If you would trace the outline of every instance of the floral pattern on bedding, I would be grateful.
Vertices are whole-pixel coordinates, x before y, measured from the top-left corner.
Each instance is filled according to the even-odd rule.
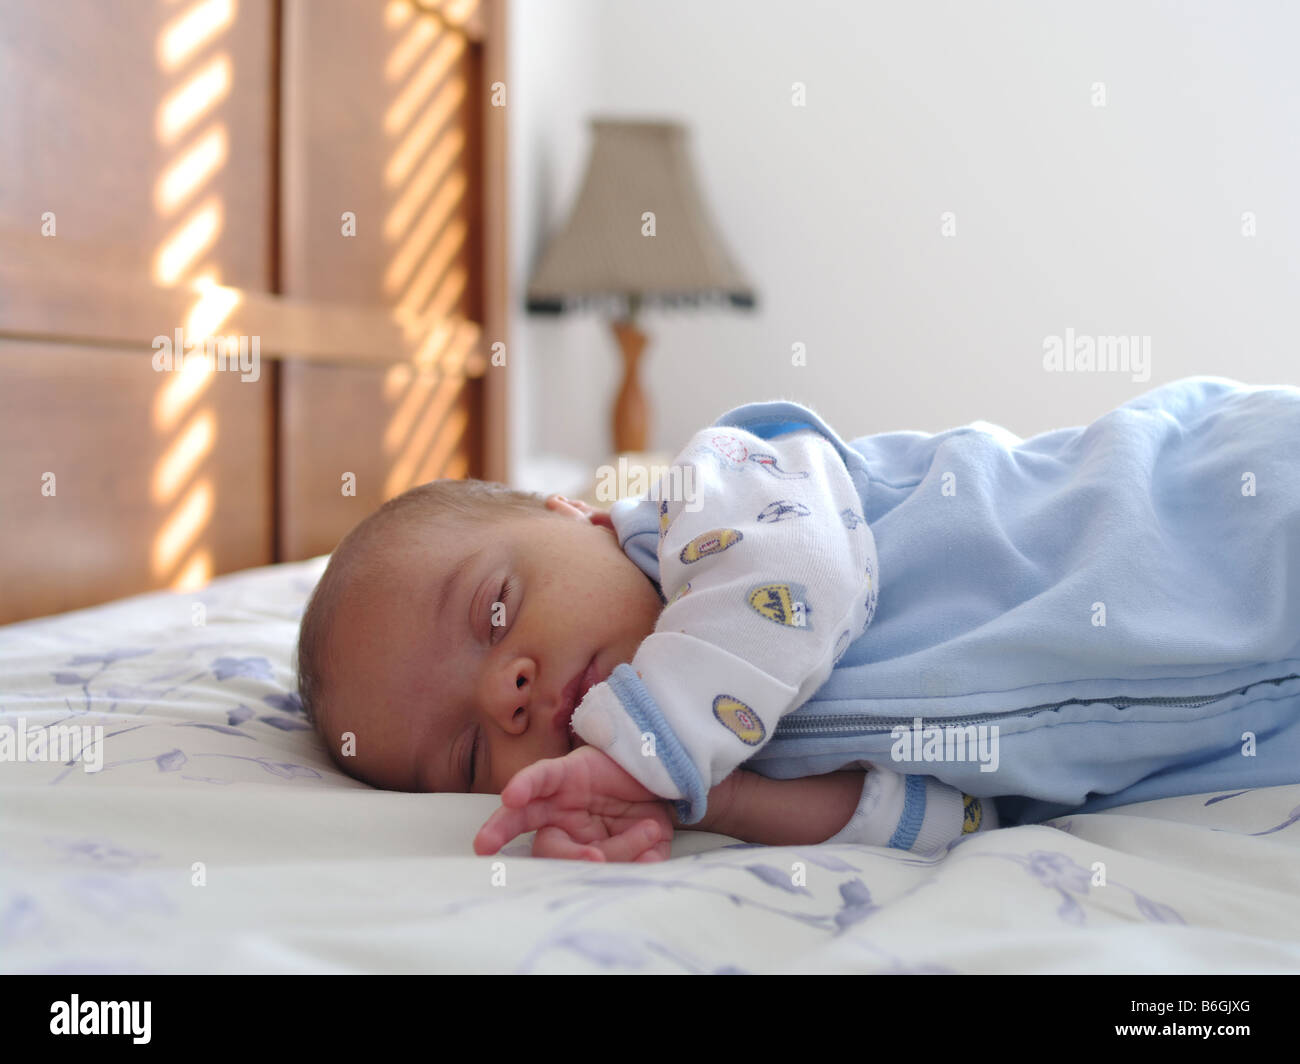
[[[828,969],[896,974],[946,974],[972,970],[968,965],[935,961],[932,947],[910,949],[904,921],[924,913],[960,929],[973,915],[930,906],[960,896],[980,864],[1019,870],[999,880],[1016,901],[1005,922],[1042,936],[1052,924],[1068,934],[1093,926],[1189,927],[1179,908],[1115,876],[1100,888],[1085,861],[1102,856],[1120,867],[1133,856],[1039,826],[1001,833],[1006,840],[1060,837],[1065,849],[997,845],[997,834],[961,839],[945,859],[926,859],[888,850],[850,845],[772,848],[736,843],[651,866],[600,866],[499,856],[480,861],[503,864],[514,882],[506,888],[488,889],[463,860],[428,884],[429,896],[418,911],[428,953],[408,948],[386,970],[447,970],[438,943],[461,927],[478,928],[481,954],[464,969],[516,972],[584,971],[731,974],[817,969],[808,959],[832,955]],[[182,935],[208,901],[196,902],[187,867],[175,867],[173,858],[105,836],[46,835],[39,852],[7,862],[21,877],[0,892],[0,958],[0,970],[21,973],[202,970],[158,949],[173,933]],[[301,896],[297,883],[280,899],[281,914],[261,903],[262,924],[243,922],[241,906],[231,905],[224,934],[273,935],[279,919],[293,926],[292,899]],[[376,931],[391,917],[372,908],[373,890],[337,903],[335,921],[358,935]],[[66,933],[68,905],[75,906],[86,928],[105,930],[102,954],[89,954]],[[422,884],[413,872],[385,883],[397,910]],[[751,941],[758,931],[778,947],[756,964]],[[327,932],[318,945],[323,971],[336,962]],[[148,928],[144,948],[131,948],[125,928]],[[1182,871],[1166,873],[1170,891],[1177,891]],[[515,935],[503,939],[496,929],[514,924]],[[1292,918],[1287,931],[1300,936],[1300,920]],[[50,948],[38,957],[31,947],[39,941]],[[307,912],[298,939],[314,924]]]
[[[24,719],[26,732],[70,725],[103,728],[102,768],[88,772],[82,756],[66,763],[24,762],[4,770],[42,776],[49,785],[101,784],[126,770],[135,781],[146,773],[194,784],[224,786],[256,776],[263,782],[351,781],[330,763],[305,716],[290,666],[298,620],[322,561],[301,564],[294,579],[279,582],[278,595],[266,586],[256,625],[249,626],[240,589],[250,579],[244,574],[228,577],[193,595],[144,596],[99,608],[0,629],[0,726]],[[107,624],[84,623],[109,613],[129,618],[122,632]],[[57,646],[73,639],[82,632],[93,647],[58,653]],[[267,736],[309,732],[297,743],[276,743]],[[195,603],[202,603],[203,625],[193,624]],[[286,752],[265,752],[268,741]],[[102,633],[113,631],[114,639],[107,645]],[[267,638],[274,642],[270,657],[265,648]],[[250,626],[257,639],[248,644]],[[161,626],[157,607],[166,612]]]
[[[88,774],[75,762],[0,764],[0,971],[11,973],[308,971],[661,972],[732,974],[785,971],[851,971],[904,974],[992,971],[1204,971],[1300,969],[1300,918],[1292,893],[1300,861],[1300,786],[1189,797],[961,838],[940,859],[863,846],[761,847],[683,831],[669,863],[607,866],[531,859],[527,837],[491,857],[474,857],[467,844],[488,810],[483,797],[377,792],[339,772],[306,722],[293,685],[291,659],[301,607],[324,563],[319,560],[221,579],[197,595],[151,596],[0,630],[0,723],[103,725],[103,770]],[[205,605],[206,624],[190,624],[195,602]],[[1235,900],[1248,882],[1251,905]]]

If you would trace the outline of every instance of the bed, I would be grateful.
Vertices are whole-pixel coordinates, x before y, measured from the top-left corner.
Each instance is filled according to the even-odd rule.
[[[937,860],[854,844],[761,848],[709,833],[678,832],[668,863],[608,865],[532,859],[525,835],[491,858],[472,854],[472,836],[496,806],[494,796],[378,792],[338,771],[300,712],[290,669],[298,618],[325,558],[219,577],[201,591],[156,593],[0,629],[0,726],[102,726],[102,765],[90,773],[81,760],[0,764],[0,970],[6,973],[825,972],[919,973],[1300,971],[1300,786],[1171,799],[964,838]]]
[[[504,4],[258,0],[121,5],[110,22],[94,0],[45,5],[0,0],[0,98],[17,101],[0,127],[0,156],[24,159],[0,188],[0,734],[102,728],[89,749],[61,759],[0,760],[0,973],[685,972],[1163,972],[1300,970],[1300,786],[1173,799],[966,838],[939,860],[853,845],[764,848],[701,832],[679,832],[669,863],[613,866],[534,860],[525,836],[494,857],[475,857],[470,840],[496,805],[492,796],[380,793],[340,773],[302,717],[291,662],[301,608],[338,537],[385,498],[435,475],[505,476],[503,378],[486,356],[506,339],[504,110],[491,103],[503,73]],[[264,372],[256,379],[157,373],[151,341],[179,326],[260,337]],[[196,89],[217,91],[206,111],[174,112]],[[184,237],[207,220],[209,241],[186,259]]]

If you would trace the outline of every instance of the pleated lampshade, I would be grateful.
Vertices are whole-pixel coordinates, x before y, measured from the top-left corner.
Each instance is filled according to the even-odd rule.
[[[547,246],[526,292],[529,311],[558,313],[612,297],[632,297],[632,305],[719,302],[750,308],[756,303],[753,290],[731,258],[706,209],[690,158],[687,129],[677,122],[593,118],[594,140],[582,188],[565,227]],[[645,235],[646,211],[654,213],[654,235]]]

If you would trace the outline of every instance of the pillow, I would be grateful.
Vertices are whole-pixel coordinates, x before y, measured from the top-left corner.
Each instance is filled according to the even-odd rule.
[[[4,783],[96,786],[227,787],[252,783],[294,787],[365,788],[335,766],[301,709],[293,665],[299,618],[328,558],[244,571],[217,579],[199,592],[153,593],[56,616],[0,627],[0,743],[8,739],[18,760],[3,764]]]

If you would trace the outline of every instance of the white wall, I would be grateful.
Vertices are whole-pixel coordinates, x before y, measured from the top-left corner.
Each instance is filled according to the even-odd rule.
[[[507,353],[510,481],[537,490],[581,491],[580,484],[565,482],[564,472],[542,456],[561,450],[552,433],[553,415],[539,399],[549,391],[545,383],[554,371],[554,352],[568,348],[585,350],[599,361],[594,322],[573,317],[542,323],[523,311],[527,281],[545,246],[545,240],[563,224],[584,173],[588,148],[586,116],[598,96],[596,59],[602,47],[599,23],[600,0],[510,0],[508,41],[509,267],[513,301],[510,317],[510,344]],[[589,459],[571,447],[569,457]]]
[[[1300,62],[1300,5],[1261,2],[909,3],[749,0],[512,0],[512,229],[515,310],[511,364],[515,471],[528,478],[530,456],[561,453],[593,466],[605,460],[618,354],[606,322],[591,316],[556,322],[523,314],[523,289],[544,243],[568,215],[585,167],[591,114],[676,118],[689,124],[697,169],[719,230],[760,294],[758,311],[650,311],[641,323],[652,337],[645,364],[655,447],[670,451],[724,410],[747,400],[784,397],[811,404],[847,437],[902,428],[935,431],[981,418],[1024,435],[1086,420],[1160,383],[1193,373],[1215,373],[1254,383],[1300,383],[1293,313],[1300,300]],[[1142,383],[1126,373],[1048,373],[1043,368],[1044,339],[1070,328],[1077,334],[1150,336],[1150,379]],[[791,106],[793,82],[806,84],[807,107]],[[941,214],[956,214],[956,236],[940,235]],[[1241,235],[1245,211],[1256,213],[1257,236]],[[795,342],[806,344],[807,366],[790,365]],[[1105,83],[1106,105],[1092,106],[1095,82]]]

